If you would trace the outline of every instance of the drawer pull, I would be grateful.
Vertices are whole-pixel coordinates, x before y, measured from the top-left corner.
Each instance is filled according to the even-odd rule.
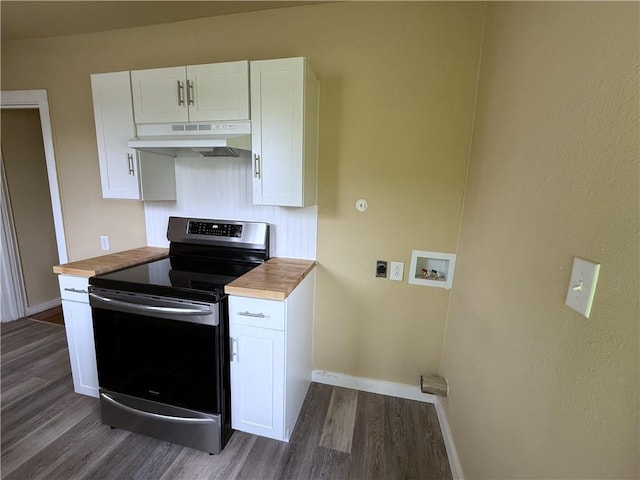
[[[72,288],[64,288],[64,290],[70,292],[74,293],[87,294],[88,292],[87,290]]]
[[[248,311],[244,311],[246,312],[239,312],[238,315],[242,316],[258,318],[265,318],[265,315],[262,313],[252,313]]]

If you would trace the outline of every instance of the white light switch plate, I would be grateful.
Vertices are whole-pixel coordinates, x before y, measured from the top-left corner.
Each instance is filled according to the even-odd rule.
[[[593,301],[600,268],[600,264],[576,257],[575,256],[574,260],[571,278],[569,284],[566,300],[567,305],[586,317],[589,317]]]
[[[109,237],[107,236],[102,236],[101,234],[100,239],[101,250],[105,251],[109,251]]]

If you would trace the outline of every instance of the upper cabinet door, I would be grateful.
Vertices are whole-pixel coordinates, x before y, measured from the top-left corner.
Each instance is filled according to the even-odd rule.
[[[316,204],[317,131],[318,127],[318,80],[303,58],[294,58],[254,61],[250,62],[253,169],[253,202],[257,205],[269,205],[301,207]]]
[[[184,66],[131,71],[131,82],[136,123],[150,123],[183,122],[188,121],[188,107],[186,70]]]
[[[249,94],[248,61],[234,62],[131,71],[133,100],[136,124],[202,121],[249,120]]]
[[[134,149],[127,147],[127,142],[135,137],[135,129],[132,106],[130,73],[126,71],[91,75],[91,80],[99,164],[103,198],[131,199],[136,200],[176,200],[174,158],[147,152],[138,152]]]
[[[189,121],[243,120],[249,120],[249,61],[244,61],[187,66],[187,101],[189,109]]]
[[[103,198],[140,199],[140,194],[137,155],[136,151],[127,147],[127,141],[135,136],[135,130],[131,100],[131,88],[129,71],[91,75],[92,92],[100,173]]]

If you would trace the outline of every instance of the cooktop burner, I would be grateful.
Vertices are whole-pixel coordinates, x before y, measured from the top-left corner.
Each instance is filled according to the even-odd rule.
[[[257,265],[225,264],[220,263],[208,266],[201,264],[190,269],[177,269],[172,266],[172,258],[167,258],[109,273],[92,278],[91,284],[97,287],[107,288],[142,293],[170,296],[175,296],[180,294],[186,298],[208,301],[217,301],[223,293],[224,286],[256,266]],[[181,261],[183,268],[187,266]]]

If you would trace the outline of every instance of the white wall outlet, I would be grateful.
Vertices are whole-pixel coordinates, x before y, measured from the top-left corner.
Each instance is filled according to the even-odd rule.
[[[100,240],[101,250],[105,251],[109,251],[109,237],[107,236],[100,236]]]
[[[404,263],[402,262],[393,262],[392,260],[391,264],[390,275],[390,280],[398,281],[402,281],[403,279]]]
[[[368,207],[368,203],[366,199],[358,199],[355,204],[356,209],[360,212],[362,212],[366,211]]]
[[[588,318],[591,310],[600,268],[600,264],[595,263],[581,258],[575,257],[570,281],[566,298],[566,304],[583,315]]]

